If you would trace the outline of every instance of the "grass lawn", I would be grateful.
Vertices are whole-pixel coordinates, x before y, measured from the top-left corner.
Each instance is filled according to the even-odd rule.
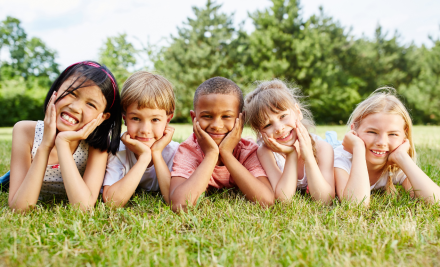
[[[43,203],[25,215],[15,214],[10,211],[7,204],[8,192],[0,192],[0,266],[87,266],[148,266],[152,265],[171,266],[321,266],[366,266],[389,265],[415,266],[440,265],[440,207],[412,199],[399,187],[400,196],[393,198],[376,191],[372,196],[371,207],[367,209],[345,203],[336,203],[328,207],[312,201],[308,195],[297,194],[289,203],[278,203],[267,210],[245,200],[242,194],[235,190],[223,191],[200,199],[197,208],[182,214],[174,214],[163,202],[160,196],[141,193],[135,195],[127,208],[110,210],[99,201],[94,211],[83,213],[59,200]],[[440,127],[416,126],[414,132],[420,166],[436,183],[440,184]],[[9,169],[11,142],[11,128],[0,128],[0,174]],[[174,140],[184,141],[192,130],[191,125],[175,125],[176,131]],[[318,126],[315,132],[323,137],[326,130],[335,130],[341,140],[345,131],[345,126]],[[251,130],[245,129],[244,136],[252,136]]]

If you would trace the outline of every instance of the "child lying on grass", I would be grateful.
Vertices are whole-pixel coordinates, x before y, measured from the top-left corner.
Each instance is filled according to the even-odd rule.
[[[232,81],[221,77],[214,77],[204,82],[197,88],[194,98],[194,109],[191,113],[194,133],[184,142],[180,145],[174,160],[170,190],[170,197],[174,211],[185,210],[188,205],[194,205],[198,198],[209,186],[217,188],[228,188],[236,186],[245,194],[247,199],[266,206],[274,204],[274,193],[265,172],[258,159],[256,152],[258,147],[254,142],[241,138],[243,124],[242,111],[244,102],[242,93],[239,87]]]

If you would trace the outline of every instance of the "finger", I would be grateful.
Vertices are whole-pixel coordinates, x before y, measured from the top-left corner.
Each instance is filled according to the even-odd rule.
[[[45,116],[46,116],[50,117],[51,107],[53,105],[55,97],[55,92],[54,92],[51,97],[49,101],[49,102],[46,107],[46,111]]]

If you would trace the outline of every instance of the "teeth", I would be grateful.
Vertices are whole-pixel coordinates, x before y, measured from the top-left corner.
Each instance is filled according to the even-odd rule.
[[[372,150],[373,153],[381,155],[384,154],[388,153],[386,152],[376,151]]]
[[[287,137],[288,135],[289,137],[290,132],[287,132],[285,135],[280,137],[279,139],[283,139]]]
[[[73,118],[64,113],[62,114],[62,118],[73,124],[75,124],[78,122]]]

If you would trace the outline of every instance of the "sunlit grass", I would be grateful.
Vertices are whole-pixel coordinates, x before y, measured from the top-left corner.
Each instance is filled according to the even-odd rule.
[[[0,192],[0,266],[38,266],[42,265],[69,266],[231,266],[432,266],[440,263],[440,207],[412,199],[399,187],[399,197],[393,198],[379,192],[373,194],[370,208],[366,209],[346,203],[336,203],[328,207],[312,201],[308,195],[297,194],[290,203],[278,203],[267,210],[245,200],[242,194],[235,190],[217,192],[201,199],[197,207],[183,214],[174,214],[158,195],[139,193],[132,198],[127,208],[110,210],[99,200],[94,211],[87,213],[81,212],[59,200],[41,203],[32,211],[24,215],[16,214],[10,211],[7,204],[8,192]],[[440,185],[440,127],[417,126],[413,129],[421,168]],[[0,169],[2,173],[10,168],[10,140],[0,140]],[[184,141],[192,131],[191,125],[176,125],[175,141]],[[318,126],[315,132],[323,137],[326,130],[335,130],[341,140],[347,128],[340,126]]]

